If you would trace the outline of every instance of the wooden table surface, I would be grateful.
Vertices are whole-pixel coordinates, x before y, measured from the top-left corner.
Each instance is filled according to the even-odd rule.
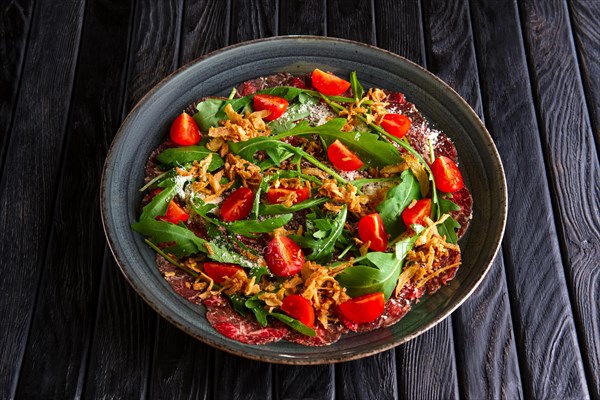
[[[600,399],[600,170],[598,162],[600,117],[600,1],[592,0],[461,1],[431,0],[254,0],[88,1],[4,0],[0,2],[0,307],[0,398],[231,399],[442,399],[463,398]],[[251,361],[216,350],[184,334],[157,315],[127,284],[109,252],[100,221],[99,182],[106,152],[124,116],[151,87],[180,66],[223,46],[256,38],[293,34],[308,34],[345,38],[376,45],[421,64],[457,90],[485,121],[503,160],[509,192],[509,213],[503,245],[490,272],[473,297],[434,329],[397,348],[357,361],[321,366],[284,366]]]

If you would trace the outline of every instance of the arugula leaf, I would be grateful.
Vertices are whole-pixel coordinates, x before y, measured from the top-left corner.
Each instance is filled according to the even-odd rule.
[[[396,244],[396,250],[394,253],[374,252],[369,252],[362,261],[366,265],[354,265],[346,269],[336,276],[336,280],[343,286],[351,297],[355,297],[370,293],[383,292],[386,299],[389,299],[395,287],[401,271],[401,267],[407,252],[406,247],[413,246],[405,241],[401,241]],[[416,239],[417,235],[415,235],[412,244]],[[403,257],[396,257],[399,255]]]
[[[157,244],[164,243],[174,243],[162,250],[167,254],[171,253],[178,257],[188,256],[200,252],[205,253],[207,257],[215,261],[219,262],[236,264],[248,268],[252,268],[256,266],[253,262],[245,258],[238,253],[196,236],[193,232],[183,225],[177,225],[167,222],[151,219],[148,219],[132,224],[132,228],[136,231],[150,238],[152,242]]]
[[[225,105],[225,100],[217,99],[207,99],[199,103],[196,107],[197,113],[193,117],[202,132],[207,132],[210,127],[218,127],[218,123],[221,118],[217,118],[217,112]]]
[[[247,312],[247,308],[245,306],[246,298],[236,293],[231,294],[227,296],[231,302],[233,309],[241,315],[245,317]]]
[[[298,320],[284,314],[275,312],[271,312],[269,315],[279,320],[292,328],[302,334],[311,337],[316,337],[316,331],[310,327],[304,324]]]
[[[206,147],[196,145],[191,146],[169,148],[165,150],[157,156],[158,161],[164,164],[172,166],[181,165],[195,161],[201,161],[209,155],[213,155],[208,170],[209,171],[213,171],[223,166],[224,163],[221,157],[217,154],[208,150]]]
[[[296,121],[306,118],[310,115],[311,108],[319,102],[316,98],[307,96],[301,93],[299,97],[299,102],[290,105],[285,113],[279,118],[269,123],[269,127],[271,130],[271,134],[277,134],[291,130],[297,123]]]
[[[308,260],[315,261],[320,263],[324,263],[331,260],[333,251],[336,243],[342,234],[347,215],[347,207],[345,204],[333,220],[328,221],[330,230],[320,230],[318,226],[316,226],[317,230],[316,232],[307,232],[302,237],[295,235],[290,236],[302,247],[313,249],[310,255],[305,258]],[[326,227],[323,221],[321,227]],[[326,232],[323,234],[317,232],[319,232]],[[319,223],[315,222],[315,226]],[[317,233],[316,237],[313,235]]]
[[[386,233],[394,237],[400,234],[405,228],[401,215],[404,209],[414,200],[420,198],[420,190],[419,183],[410,170],[406,170],[401,175],[401,182],[396,186],[392,188],[387,192],[386,197],[376,208],[382,218]]]
[[[155,217],[160,216],[165,214],[167,209],[170,202],[175,196],[175,188],[173,184],[169,185],[171,186],[165,188],[152,199],[143,209],[142,213],[140,217],[140,221],[157,218]]]
[[[293,206],[288,207],[282,204],[263,205],[261,204],[259,208],[259,213],[262,215],[268,215],[281,214],[291,212],[296,212],[305,209],[314,207],[323,204],[329,199],[325,197],[319,197],[306,200],[302,202],[291,205]]]
[[[352,91],[354,95],[354,100],[359,100],[363,97],[364,93],[364,89],[362,85],[358,82],[356,71],[352,71],[350,74],[350,80]]]
[[[379,135],[368,132],[345,132],[341,130],[347,121],[343,118],[335,118],[322,125],[316,127],[312,126],[306,121],[302,121],[289,131],[273,136],[273,138],[281,138],[291,136],[301,136],[317,134],[323,138],[328,146],[336,140],[339,140],[348,148],[359,156],[366,166],[374,166],[381,167],[400,163],[402,159],[397,149],[388,141],[380,140]]]
[[[173,254],[177,257],[188,256],[196,253],[200,251],[205,252],[207,251],[205,247],[206,240],[200,238],[187,228],[169,222],[159,221],[148,218],[136,223],[132,224],[132,228],[136,231],[150,238],[152,242],[157,244],[164,243],[175,243],[163,249],[164,252]]]
[[[453,202],[447,199],[439,198],[437,211],[434,212],[434,215],[438,215],[449,214],[448,218],[442,223],[437,225],[437,229],[439,234],[446,237],[446,241],[450,243],[456,244],[458,240],[457,231],[461,226],[454,218],[450,216],[449,211],[456,211],[461,210],[459,206]]]
[[[261,280],[262,276],[266,275],[270,276],[271,274],[270,270],[268,268],[264,267],[253,267],[255,268],[251,268],[248,272],[248,276],[251,278],[255,276],[257,284]]]
[[[255,220],[241,220],[233,222],[230,224],[225,225],[225,227],[235,233],[249,237],[256,237],[255,233],[262,233],[271,232],[275,229],[283,226],[289,222],[292,218],[294,214],[285,214],[275,217],[266,219],[261,221]]]
[[[261,326],[266,327],[268,323],[267,318],[268,312],[263,308],[265,303],[257,297],[261,294],[258,294],[253,296],[246,300],[245,306],[253,312],[258,322]]]

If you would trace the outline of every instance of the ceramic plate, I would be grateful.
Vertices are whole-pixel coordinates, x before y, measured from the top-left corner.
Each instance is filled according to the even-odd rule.
[[[498,250],[504,229],[506,214],[506,186],[500,159],[490,136],[477,116],[460,96],[435,76],[411,62],[397,55],[371,46],[344,40],[319,37],[276,37],[239,44],[214,52],[187,65],[165,79],[148,93],[135,107],[124,121],[112,144],[104,168],[101,192],[102,217],[107,238],[115,259],[129,282],[146,302],[165,318],[189,334],[214,347],[242,356],[269,362],[296,364],[313,364],[345,361],[377,353],[407,341],[426,331],[445,318],[472,294],[487,272]],[[473,220],[467,233],[461,240],[463,263],[453,281],[431,296],[424,296],[402,320],[394,326],[360,334],[346,334],[338,342],[326,347],[306,347],[283,341],[262,346],[248,345],[227,339],[213,330],[204,317],[205,308],[187,302],[173,291],[155,266],[154,253],[129,226],[136,220],[141,197],[139,189],[143,184],[145,164],[150,153],[164,140],[172,120],[189,104],[205,96],[226,96],[232,88],[249,79],[284,71],[302,75],[311,71],[316,67],[346,77],[350,71],[356,71],[363,86],[384,88],[404,93],[430,121],[434,127],[447,133],[458,149],[463,175],[474,199]]]

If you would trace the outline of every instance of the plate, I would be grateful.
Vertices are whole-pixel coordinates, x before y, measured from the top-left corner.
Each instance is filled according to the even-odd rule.
[[[183,67],[162,81],[141,99],[124,121],[111,146],[104,167],[101,191],[101,207],[104,229],[114,258],[128,281],[144,300],[164,318],[199,340],[224,351],[262,361],[291,364],[315,364],[345,361],[375,354],[403,343],[421,334],[443,320],[472,294],[487,273],[500,245],[505,225],[507,206],[506,184],[500,159],[491,137],[475,113],[459,95],[435,76],[417,65],[393,53],[368,45],[340,39],[306,36],[276,37],[248,42],[218,50]],[[141,197],[139,189],[143,184],[145,164],[149,154],[163,141],[172,120],[188,105],[205,96],[227,96],[232,88],[249,79],[285,71],[295,74],[306,74],[316,67],[346,77],[350,71],[356,71],[364,87],[379,87],[404,93],[430,121],[434,127],[447,133],[458,149],[463,176],[474,198],[473,220],[467,233],[461,240],[463,263],[453,281],[431,296],[424,296],[402,320],[391,327],[365,333],[344,335],[340,341],[325,347],[306,347],[282,341],[266,345],[246,345],[226,338],[215,331],[204,318],[204,308],[190,303],[173,291],[155,266],[154,253],[129,226],[136,220]]]

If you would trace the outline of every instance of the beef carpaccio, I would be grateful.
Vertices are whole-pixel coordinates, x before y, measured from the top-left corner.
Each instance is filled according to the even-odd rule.
[[[282,340],[308,346],[323,346],[333,343],[349,332],[364,332],[395,325],[425,293],[431,294],[450,281],[459,267],[461,256],[458,242],[471,220],[472,200],[458,167],[459,155],[448,135],[434,128],[404,95],[381,88],[363,88],[354,72],[347,79],[316,69],[312,73],[302,77],[281,73],[244,82],[226,98],[201,98],[173,121],[167,140],[148,157],[141,215],[133,227],[156,252],[157,267],[175,292],[191,302],[204,305],[208,322],[223,336],[254,346]]]

